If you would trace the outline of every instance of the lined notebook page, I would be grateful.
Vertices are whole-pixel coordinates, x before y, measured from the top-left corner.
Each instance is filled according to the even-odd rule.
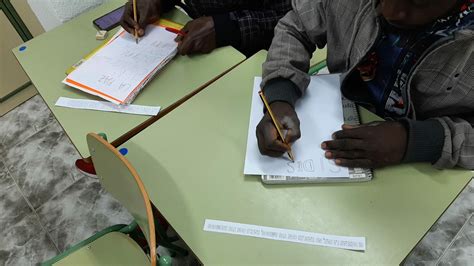
[[[131,102],[136,94],[158,70],[162,68],[176,53],[178,44],[174,41],[176,34],[167,31],[162,27],[151,25],[147,27],[146,36],[141,38],[137,45],[134,36],[122,30],[121,34],[84,63],[76,70],[71,73],[64,81],[65,84],[105,99],[118,104],[126,104]]]
[[[292,149],[296,161],[292,163],[286,154],[279,158],[274,158],[266,156],[260,154],[255,133],[257,125],[263,116],[263,104],[260,99],[258,93],[260,89],[261,78],[255,78],[253,91],[252,106],[249,127],[245,163],[244,174],[249,175],[264,175],[281,176],[304,177],[319,177],[332,178],[349,177],[349,172],[348,168],[338,166],[331,160],[325,159],[324,152],[321,148],[321,143],[326,140],[330,140],[332,133],[341,129],[341,126],[344,122],[341,98],[339,75],[322,75],[311,77],[311,82],[304,96],[297,103],[295,108],[301,123],[300,126],[302,137],[293,144]]]

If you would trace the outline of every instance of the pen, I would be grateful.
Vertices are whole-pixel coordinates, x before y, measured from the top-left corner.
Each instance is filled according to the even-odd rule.
[[[133,0],[133,6],[134,20],[137,24],[138,21],[137,20],[137,9],[136,0]],[[138,33],[136,27],[134,31],[134,35],[136,43],[137,45],[138,43]]]
[[[279,135],[282,140],[282,142],[288,146],[288,155],[292,162],[293,161],[294,163],[294,157],[292,152],[291,147],[285,140],[280,128],[280,124],[276,119],[263,93],[263,91],[259,91],[259,95],[263,102],[270,116],[275,127],[276,128]]]
[[[185,36],[186,34],[186,33],[182,31],[175,28],[167,27],[165,27],[166,30],[170,32],[174,33],[181,36]]]

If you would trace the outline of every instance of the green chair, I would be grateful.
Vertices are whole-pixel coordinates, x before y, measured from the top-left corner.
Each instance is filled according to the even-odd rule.
[[[104,188],[118,200],[133,216],[136,222],[129,226],[123,225],[118,225],[108,228],[85,240],[71,248],[65,252],[42,264],[44,265],[151,265],[156,266],[156,252],[155,225],[150,200],[147,192],[140,178],[135,170],[125,157],[120,154],[118,150],[97,134],[90,133],[87,136],[88,147],[100,181]],[[148,256],[139,245],[131,238],[127,234],[133,231],[136,224],[141,228],[150,248],[150,253]],[[161,260],[159,265],[163,265]]]
[[[309,75],[314,75],[318,74],[318,72],[327,66],[327,61],[325,60],[319,62],[314,65],[311,66],[308,72]]]
[[[327,66],[327,60],[326,62],[327,54],[327,47],[320,49],[319,48],[314,52],[310,61],[310,67],[308,73],[310,75],[314,75],[318,74],[318,72]]]

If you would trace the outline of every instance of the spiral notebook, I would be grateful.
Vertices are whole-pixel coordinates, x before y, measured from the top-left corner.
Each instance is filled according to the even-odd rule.
[[[261,78],[255,78],[251,115],[250,119],[244,171],[245,175],[260,175],[263,183],[274,184],[315,183],[340,182],[358,182],[371,180],[373,175],[371,169],[349,168],[337,166],[333,161],[324,158],[324,151],[319,147],[322,141],[330,139],[333,132],[338,131],[343,123],[355,125],[359,124],[359,117],[357,108],[355,104],[343,98],[340,91],[340,75],[320,75],[313,76],[305,96],[299,101],[295,107],[301,122],[302,137],[293,144],[292,148],[295,158],[295,162],[291,162],[287,156],[276,158],[260,155],[255,134],[255,129],[262,116],[263,105],[260,100],[258,94]]]

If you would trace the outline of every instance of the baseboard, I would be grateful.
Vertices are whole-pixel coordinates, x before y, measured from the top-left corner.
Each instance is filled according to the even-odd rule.
[[[10,97],[4,101],[0,102],[0,116],[4,115],[18,106],[34,96],[38,93],[36,89],[33,85],[29,85],[29,86],[20,91],[14,95]]]

